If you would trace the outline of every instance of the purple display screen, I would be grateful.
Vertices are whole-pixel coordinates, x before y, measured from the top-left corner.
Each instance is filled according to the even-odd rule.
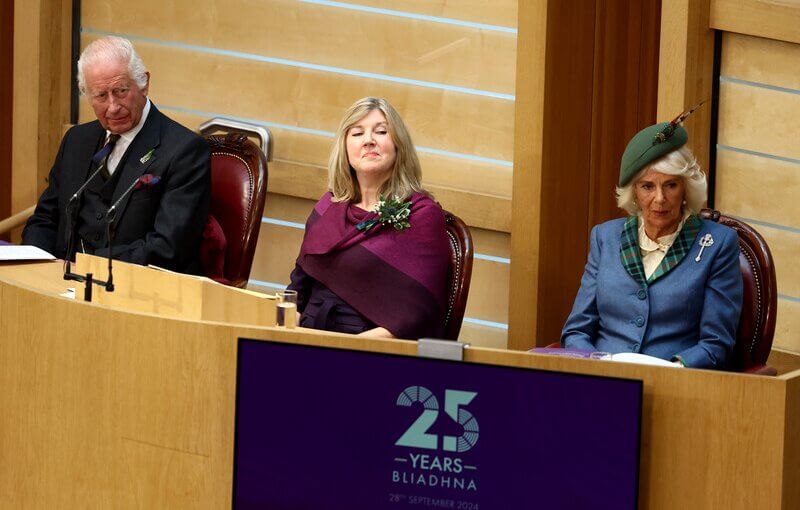
[[[642,385],[641,381],[270,342],[239,339],[238,360],[233,505],[237,509],[366,509],[447,508],[469,510],[532,508],[553,509],[634,509],[637,505]]]

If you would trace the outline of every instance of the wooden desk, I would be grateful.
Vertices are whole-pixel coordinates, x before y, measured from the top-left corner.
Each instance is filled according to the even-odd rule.
[[[57,297],[62,282],[52,283],[46,275],[52,264],[0,266],[0,508],[231,508],[237,337],[243,337],[412,355],[416,353],[416,343],[397,340],[370,340],[358,337],[213,322],[130,311]],[[465,361],[643,379],[644,396],[640,483],[640,508],[779,509],[800,508],[800,370],[773,378],[697,370],[643,366],[475,348],[468,349]]]

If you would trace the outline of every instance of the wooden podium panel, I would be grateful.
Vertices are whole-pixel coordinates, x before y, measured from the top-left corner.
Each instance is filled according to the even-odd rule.
[[[230,508],[232,491],[237,338],[241,337],[380,352],[415,355],[416,343],[402,340],[372,340],[359,337],[266,327],[254,327],[128,311],[115,307],[60,298],[49,290],[19,283],[41,281],[45,265],[0,266],[0,508]],[[772,378],[739,374],[544,356],[511,351],[467,348],[465,363],[469,362],[640,379],[644,382],[639,500],[641,508],[800,509],[800,370]],[[169,278],[144,267],[147,278]],[[587,438],[591,439],[591,424],[586,424]]]
[[[93,294],[93,302],[130,311],[152,313],[163,316],[189,319],[268,326],[276,325],[275,299],[268,295],[222,285],[207,278],[166,271],[118,261],[113,261],[114,292],[108,292],[96,285]],[[96,279],[105,280],[108,274],[107,259],[78,253],[73,271],[79,274],[92,273]]]

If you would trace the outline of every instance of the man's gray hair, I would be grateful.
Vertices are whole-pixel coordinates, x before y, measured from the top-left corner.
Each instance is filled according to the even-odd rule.
[[[707,183],[705,175],[700,168],[691,150],[685,146],[671,152],[639,171],[627,185],[616,188],[617,205],[632,215],[638,214],[641,208],[636,204],[634,187],[637,181],[650,169],[668,175],[679,176],[684,179],[686,208],[693,214],[699,213],[707,199]]]
[[[115,61],[127,63],[129,76],[136,83],[140,89],[146,86],[148,82],[145,65],[129,40],[124,38],[113,36],[105,36],[92,42],[83,50],[77,64],[78,72],[77,78],[79,90],[82,94],[86,94],[85,68],[102,61]]]

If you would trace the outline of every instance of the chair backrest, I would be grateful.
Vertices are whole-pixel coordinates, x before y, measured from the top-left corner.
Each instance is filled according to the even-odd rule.
[[[471,279],[473,260],[473,247],[471,233],[465,223],[459,218],[451,213],[445,211],[446,231],[450,248],[450,259],[448,273],[448,291],[447,312],[445,320],[445,338],[452,340],[457,340],[459,335],[465,311]]]
[[[765,367],[771,348],[775,329],[777,310],[777,288],[774,262],[768,246],[761,235],[747,224],[735,218],[726,216],[715,210],[703,209],[700,214],[702,218],[720,223],[734,229],[738,233],[740,250],[739,264],[743,279],[743,304],[733,356],[730,362],[730,370],[767,373],[759,368]]]
[[[266,157],[260,148],[242,133],[232,132],[223,135],[212,135],[204,137],[212,150],[211,163],[212,177],[210,215],[218,222],[225,237],[224,268],[222,278],[216,277],[218,281],[237,287],[245,287],[249,278],[261,224],[266,195],[268,174]]]

